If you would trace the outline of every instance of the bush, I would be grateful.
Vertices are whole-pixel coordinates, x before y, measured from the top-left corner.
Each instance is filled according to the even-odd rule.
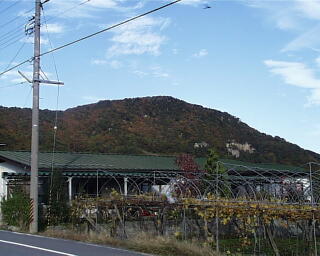
[[[19,227],[22,230],[27,230],[29,225],[30,224],[32,219],[32,215],[31,211],[32,207],[31,201],[27,194],[22,191],[23,190],[16,189],[8,199],[4,200],[1,204],[1,208],[3,219],[3,220],[7,225]]]

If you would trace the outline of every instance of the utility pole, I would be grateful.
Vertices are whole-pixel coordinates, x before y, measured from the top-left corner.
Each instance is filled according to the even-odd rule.
[[[30,193],[30,197],[32,201],[32,221],[30,225],[30,233],[38,233],[38,166],[39,144],[39,89],[40,81],[39,83],[40,73],[40,41],[41,11],[41,0],[35,0],[35,6],[34,29],[34,51],[33,74],[33,97],[32,120],[32,131],[31,154],[31,168]]]
[[[40,83],[43,83],[57,85],[64,85],[64,83],[59,81],[55,81],[43,80],[40,79],[40,42],[41,36],[40,32],[41,22],[41,9],[44,4],[51,0],[44,0],[41,4],[41,0],[35,0],[34,32],[34,47],[33,70],[33,77],[32,81],[23,74],[22,72],[18,71],[21,76],[28,82],[32,82],[33,92],[32,122],[32,130],[31,153],[31,168],[30,191],[30,198],[32,201],[32,221],[30,225],[30,233],[38,233],[38,174],[39,150],[39,91]]]

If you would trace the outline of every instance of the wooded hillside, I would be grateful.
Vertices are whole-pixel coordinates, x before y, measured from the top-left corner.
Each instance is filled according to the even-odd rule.
[[[241,160],[257,162],[268,162],[298,165],[311,161],[320,161],[320,155],[302,148],[279,137],[273,137],[259,132],[228,113],[202,107],[202,106],[190,104],[181,100],[170,97],[159,96],[108,101],[101,101],[97,103],[73,108],[58,113],[59,120],[57,138],[57,151],[94,152],[142,154],[166,154],[193,153],[199,156],[204,156],[209,148],[214,146],[222,157],[237,158]],[[2,149],[10,150],[29,150],[31,133],[31,109],[0,107],[0,142],[9,144]],[[42,110],[40,114],[41,125],[40,146],[41,151],[52,151],[54,111]]]

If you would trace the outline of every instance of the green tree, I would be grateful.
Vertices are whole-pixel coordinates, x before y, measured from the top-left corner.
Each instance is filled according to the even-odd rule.
[[[5,200],[1,203],[1,209],[4,222],[8,225],[13,226],[19,227],[22,230],[27,230],[30,223],[31,223],[32,217],[31,210],[32,206],[31,201],[28,195],[23,191],[19,188],[15,188],[12,194]]]
[[[67,184],[65,179],[61,170],[54,170],[51,175],[48,186],[47,199],[48,209],[47,213],[47,217],[48,225],[56,225],[68,222],[70,218],[70,208],[68,204],[68,197]]]
[[[210,149],[208,155],[205,165],[205,169],[207,173],[204,178],[211,184],[206,184],[204,189],[208,192],[216,194],[218,196],[229,196],[231,191],[230,190],[230,186],[227,170],[223,164],[219,160],[219,156],[215,149]]]

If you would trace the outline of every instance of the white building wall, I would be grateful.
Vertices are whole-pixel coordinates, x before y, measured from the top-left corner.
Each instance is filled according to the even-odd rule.
[[[27,171],[24,171],[21,167],[11,164],[7,162],[2,162],[4,163],[0,163],[0,203],[1,205],[1,201],[5,198],[7,198],[7,193],[8,191],[7,186],[7,182],[6,178],[3,177],[3,173],[5,172],[10,173],[24,173]],[[0,224],[2,224],[2,220],[1,207],[0,208]]]
[[[7,182],[6,178],[2,177],[4,172],[9,173],[24,173],[27,171],[24,171],[21,167],[11,164],[7,162],[2,162],[4,163],[0,163],[0,202],[5,198],[7,197]]]

